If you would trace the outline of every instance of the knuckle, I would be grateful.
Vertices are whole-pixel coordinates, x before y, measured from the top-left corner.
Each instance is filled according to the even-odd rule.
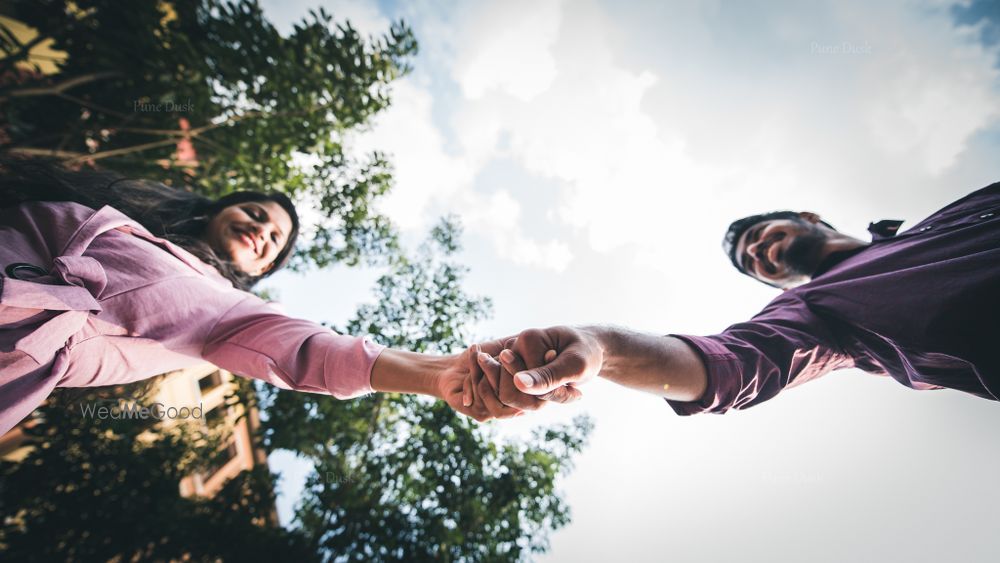
[[[488,378],[484,378],[477,384],[477,388],[481,394],[488,395],[492,393],[492,387]]]
[[[538,367],[535,371],[537,375],[542,381],[546,385],[551,384],[554,376],[552,369],[548,365]]]
[[[545,333],[540,329],[534,328],[530,328],[521,332],[518,336],[517,340],[520,341],[524,339],[537,339]]]
[[[571,394],[566,387],[560,387],[551,393],[552,398],[550,400],[554,402],[561,403],[566,403],[572,401]]]
[[[526,400],[521,405],[517,405],[520,409],[534,411],[540,409],[545,404],[545,400],[540,400],[533,398]]]
[[[519,397],[505,386],[502,386],[500,390],[499,397],[500,402],[506,405],[516,405],[519,401]]]
[[[561,403],[562,394],[560,393],[560,389],[557,389],[550,392],[540,396],[540,398],[546,401],[552,402]]]

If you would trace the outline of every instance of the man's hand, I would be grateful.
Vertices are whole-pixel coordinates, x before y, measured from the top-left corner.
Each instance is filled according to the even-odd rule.
[[[566,326],[557,326],[545,329],[531,329],[521,332],[513,343],[512,349],[515,354],[501,353],[500,359],[506,369],[514,374],[513,383],[520,392],[559,402],[569,402],[580,397],[582,393],[574,387],[596,378],[604,363],[604,350],[597,338],[589,332]],[[552,350],[556,356],[552,360]]]
[[[479,365],[484,375],[481,385],[489,383],[490,389],[484,389],[479,393],[492,403],[492,390],[500,404],[524,410],[536,410],[541,408],[549,402],[569,402],[578,398],[578,391],[568,392],[562,388],[542,396],[535,396],[523,393],[516,388],[513,382],[513,372],[526,369],[522,360],[515,354],[508,349],[503,349],[497,358],[481,351],[478,355]],[[549,350],[544,357],[546,362],[550,361],[556,357],[555,350]],[[494,405],[487,405],[492,409]],[[497,359],[502,359],[503,364]]]
[[[516,337],[509,337],[473,345],[466,352],[476,365],[470,367],[471,371],[463,386],[463,408],[473,411],[479,416],[484,412],[491,418],[506,418],[519,415],[523,410],[536,410],[551,402],[568,403],[579,399],[583,395],[575,386],[594,378],[600,370],[603,359],[603,351],[596,338],[582,330],[563,326],[546,329],[533,329],[524,331]],[[514,374],[522,375],[516,384]]]
[[[527,330],[514,337],[481,344],[482,357],[478,348],[474,349],[476,366],[470,366],[471,376],[466,382],[467,405],[473,405],[495,417],[512,416],[504,405],[511,405],[518,410],[533,410],[549,402],[570,402],[583,396],[577,386],[599,376],[627,387],[677,401],[696,401],[703,397],[707,388],[707,370],[701,358],[688,344],[676,337],[645,334],[618,328],[596,326],[579,328],[557,326],[552,328]],[[496,364],[495,358],[499,358],[500,370]]]

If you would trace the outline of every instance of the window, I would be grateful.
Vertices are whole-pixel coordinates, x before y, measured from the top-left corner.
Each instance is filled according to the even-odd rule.
[[[199,388],[203,394],[212,390],[220,386],[223,382],[220,371],[218,370],[199,379]]]
[[[205,475],[206,478],[212,476],[230,461],[238,456],[238,449],[235,438],[231,438],[225,448],[219,451],[217,456],[206,470]]]
[[[225,404],[221,404],[205,412],[204,416],[205,418],[205,422],[209,428],[213,428],[225,421],[230,409]]]

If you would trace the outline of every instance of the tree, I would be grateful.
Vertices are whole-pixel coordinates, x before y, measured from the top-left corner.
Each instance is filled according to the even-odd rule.
[[[474,423],[440,403],[414,396],[381,394],[352,401],[338,401],[322,396],[287,392],[270,388],[263,399],[268,417],[263,424],[267,446],[291,450],[313,462],[316,469],[308,479],[304,496],[296,514],[296,522],[327,560],[431,560],[512,561],[547,549],[547,532],[569,522],[568,509],[554,489],[556,477],[570,468],[572,455],[582,449],[591,426],[589,419],[575,420],[573,425],[538,431],[530,441],[497,445],[486,427]],[[398,258],[389,272],[377,281],[375,304],[362,306],[343,332],[351,334],[368,334],[383,345],[428,352],[448,352],[464,347],[469,338],[467,325],[486,316],[490,301],[469,296],[460,288],[465,269],[452,262],[460,232],[455,222],[447,219],[434,229],[415,259]]]
[[[426,352],[449,352],[469,341],[468,325],[489,313],[489,300],[469,296],[460,288],[464,269],[453,262],[460,230],[452,221],[440,225],[414,260],[401,256],[389,220],[373,211],[373,203],[391,187],[391,166],[382,154],[350,158],[344,138],[389,104],[390,82],[406,73],[417,43],[404,23],[395,24],[383,36],[363,38],[348,22],[337,23],[323,10],[311,14],[285,38],[265,19],[256,1],[181,0],[128,3],[106,0],[39,0],[1,5],[4,13],[39,31],[38,37],[24,41],[0,22],[0,151],[52,156],[74,166],[108,167],[135,177],[149,177],[216,196],[238,189],[277,189],[311,205],[321,217],[294,261],[299,267],[380,259],[391,269],[376,285],[377,304],[362,307],[342,332],[373,335],[380,343]],[[206,436],[81,419],[68,399],[54,399],[31,432],[37,449],[20,464],[0,464],[0,551],[12,559],[248,559],[513,560],[546,549],[546,532],[568,522],[568,510],[553,486],[587,437],[589,421],[538,433],[532,440],[496,445],[487,430],[426,399],[394,395],[348,401],[266,389],[267,444],[305,455],[316,464],[293,531],[260,529],[253,521],[270,499],[271,477],[263,472],[242,475],[211,501],[180,498],[175,483],[213,449]],[[67,53],[54,74],[42,74],[32,49],[51,39],[53,49]]]
[[[312,13],[285,38],[267,21],[255,0],[182,0],[130,3],[126,9],[116,0],[43,0],[17,3],[6,9],[10,16],[40,31],[37,38],[24,44],[7,28],[0,24],[0,104],[5,108],[0,123],[0,151],[57,157],[72,165],[106,166],[131,176],[157,178],[215,196],[239,189],[275,189],[316,205],[321,218],[295,263],[300,267],[384,256],[396,243],[387,219],[372,210],[371,204],[391,187],[391,170],[385,158],[377,152],[361,158],[350,158],[343,144],[344,132],[364,126],[373,115],[390,104],[390,83],[408,71],[408,57],[417,51],[411,30],[400,21],[380,37],[363,38],[348,22],[336,23],[324,9]],[[47,39],[67,55],[53,75],[42,75],[31,60],[31,47]]]

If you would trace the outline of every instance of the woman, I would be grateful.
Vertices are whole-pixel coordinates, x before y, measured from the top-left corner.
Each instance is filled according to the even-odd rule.
[[[282,267],[291,255],[299,227],[295,208],[287,197],[277,193],[237,192],[215,201],[155,183],[125,179],[111,173],[71,172],[46,161],[0,159],[0,436],[35,409],[55,387],[86,387],[128,383],[205,361],[244,376],[260,379],[286,389],[330,394],[342,400],[375,391],[419,393],[441,398],[458,411],[480,420],[517,415],[519,410],[500,406],[479,364],[487,360],[471,349],[453,356],[433,356],[388,349],[361,338],[339,335],[318,324],[286,316],[246,290]]]

